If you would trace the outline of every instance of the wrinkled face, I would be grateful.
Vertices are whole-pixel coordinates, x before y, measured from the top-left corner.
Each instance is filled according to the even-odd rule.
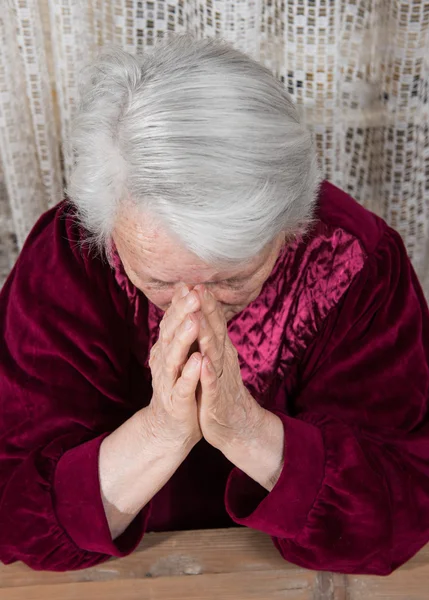
[[[150,216],[144,217],[130,206],[123,210],[117,220],[113,235],[113,239],[127,275],[134,285],[143,292],[150,301],[164,311],[169,307],[175,290],[181,283],[185,283],[190,287],[203,283],[209,288],[223,308],[227,321],[243,309],[258,296],[266,279],[270,275],[283,244],[284,236],[280,236],[251,261],[244,263],[241,267],[236,265],[223,268],[210,266],[184,248]]]

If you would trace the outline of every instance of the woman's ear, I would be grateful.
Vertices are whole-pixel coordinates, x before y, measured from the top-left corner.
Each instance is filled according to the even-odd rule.
[[[279,252],[284,248],[286,244],[288,239],[288,235],[286,231],[285,230],[281,232],[280,232],[278,236],[278,242],[277,240]]]

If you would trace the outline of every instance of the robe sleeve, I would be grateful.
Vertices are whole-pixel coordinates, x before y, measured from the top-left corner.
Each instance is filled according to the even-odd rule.
[[[58,571],[88,567],[114,556],[124,556],[134,549],[143,535],[150,508],[150,502],[140,513],[120,537],[112,541],[102,502],[98,474],[98,456],[101,440],[133,414],[127,399],[126,369],[130,355],[125,334],[126,304],[106,265],[79,250],[78,229],[60,206],[43,215],[31,233],[0,295],[0,558],[5,564],[20,560],[33,568]]]
[[[429,539],[429,315],[427,305],[399,235],[387,227],[376,249],[369,257],[337,307],[332,310],[322,325],[317,338],[307,350],[299,366],[298,391],[290,403],[293,407],[293,416],[274,410],[283,422],[285,434],[284,466],[275,487],[269,493],[236,467],[229,476],[225,493],[227,511],[236,523],[258,529],[271,535],[276,546],[284,558],[303,567],[340,572],[387,575],[414,555]]]

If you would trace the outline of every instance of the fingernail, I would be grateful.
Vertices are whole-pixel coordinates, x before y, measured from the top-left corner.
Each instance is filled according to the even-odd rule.
[[[185,328],[186,330],[190,330],[193,326],[193,321],[189,318],[187,318],[185,322]]]
[[[192,358],[192,362],[193,366],[197,366],[199,363],[199,358],[197,356],[193,355]]]
[[[185,297],[189,292],[189,291],[186,285],[183,285],[180,290],[180,297]]]
[[[187,299],[186,302],[189,307],[195,306],[196,302],[195,294],[190,294]]]
[[[206,362],[206,366],[207,368],[210,372],[214,372],[214,369],[212,363],[207,358]]]
[[[202,328],[206,328],[207,324],[207,322],[204,316],[202,316],[200,321],[201,325]]]
[[[204,292],[204,297],[207,301],[208,300],[211,298],[211,294],[209,290],[208,289],[207,287]]]

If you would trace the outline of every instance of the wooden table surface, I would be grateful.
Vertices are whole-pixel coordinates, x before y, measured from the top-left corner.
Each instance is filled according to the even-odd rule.
[[[0,600],[248,600],[284,599],[289,600],[429,600],[429,545],[403,567],[389,577],[349,576],[305,570],[284,561],[265,534],[245,528],[226,529],[157,533],[147,533],[139,547],[131,556],[120,559],[112,559],[101,565],[85,570],[61,573],[39,572],[33,571],[21,563],[5,566],[0,564]]]

